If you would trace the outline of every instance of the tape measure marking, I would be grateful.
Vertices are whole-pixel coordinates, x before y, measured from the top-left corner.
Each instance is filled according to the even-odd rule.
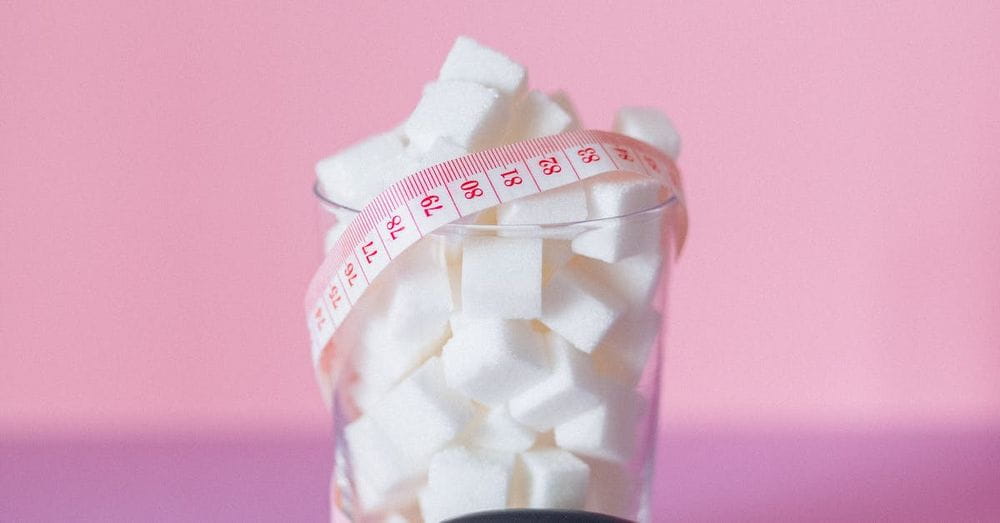
[[[654,178],[670,189],[683,203],[678,170],[670,157],[648,144],[619,134],[602,131],[582,130],[520,142],[468,155],[423,169],[393,184],[369,202],[351,222],[329,252],[310,282],[305,303],[314,364],[318,364],[328,343],[365,291],[391,261],[420,239],[447,224],[500,204],[556,188],[614,170],[628,171]]]

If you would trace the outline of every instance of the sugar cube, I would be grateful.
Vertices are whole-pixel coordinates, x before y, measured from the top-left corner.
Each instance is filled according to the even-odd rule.
[[[545,239],[543,247],[543,283],[548,283],[553,275],[565,266],[574,256],[569,240]]]
[[[639,520],[637,512],[640,489],[640,485],[636,479],[642,475],[622,465],[590,459],[585,459],[591,470],[587,496],[586,510],[609,515],[633,521]]]
[[[522,493],[525,508],[581,510],[585,504],[590,472],[589,466],[571,453],[561,449],[548,448],[528,451],[520,454],[517,471],[521,484]]]
[[[576,257],[568,262],[573,268],[596,282],[601,286],[611,289],[615,295],[623,300],[631,307],[643,306],[649,304],[653,297],[662,273],[663,255],[654,252],[636,255],[622,259],[616,262],[610,263],[586,257]]]
[[[425,150],[416,150],[415,144],[410,146],[408,153],[413,156],[419,158],[420,167],[421,169],[451,160],[468,154],[467,150],[447,138],[438,138]]]
[[[432,238],[425,238],[405,252],[387,270],[392,272],[383,276],[366,296],[360,310],[371,311],[365,318],[353,357],[355,366],[365,381],[391,386],[441,346],[447,334],[449,318],[453,309],[451,284],[443,257],[439,252],[441,245]]]
[[[420,493],[419,502],[425,522],[437,522],[478,511],[502,509],[507,507],[515,454],[461,447],[453,447],[441,451],[434,455],[429,467],[427,487]]]
[[[434,356],[391,390],[368,411],[372,418],[393,444],[407,459],[418,463],[428,458],[456,437],[473,417],[474,411],[471,402],[446,385],[441,359]]]
[[[641,254],[655,253],[660,247],[662,216],[654,214],[616,220],[608,223],[595,223],[592,229],[581,233],[573,239],[572,248],[576,253],[610,263],[629,257]]]
[[[675,127],[668,117],[657,109],[646,107],[621,107],[616,115],[613,128],[617,132],[648,143],[661,150],[674,159],[678,157],[681,144],[681,139]]]
[[[482,318],[471,318],[459,312],[454,312],[450,318],[449,323],[452,335],[455,336],[459,334],[459,332],[464,330],[468,327],[473,325]]]
[[[576,128],[577,124],[571,115],[558,104],[540,91],[534,90],[529,92],[517,105],[514,110],[511,126],[507,133],[507,141],[511,142],[558,134]]]
[[[386,294],[387,298],[379,303],[368,323],[379,323],[378,328],[367,328],[366,332],[374,334],[376,343],[391,340],[405,340],[409,343],[424,345],[437,340],[443,335],[453,308],[451,284],[446,266],[433,259],[434,254],[416,244],[394,261],[399,266],[393,268],[399,277],[393,278],[392,287]]]
[[[500,405],[489,410],[478,423],[470,431],[468,437],[469,445],[480,448],[511,452],[523,452],[533,445],[537,437],[537,433],[515,420],[511,415],[506,405]]]
[[[404,142],[397,133],[391,132],[376,135],[350,146],[336,154],[317,162],[316,173],[325,196],[336,203],[359,210],[387,185],[384,166],[402,156],[405,151]]]
[[[524,67],[502,54],[468,37],[460,36],[455,41],[441,68],[439,76],[439,80],[456,80],[476,83],[496,90],[508,96],[519,97],[527,86],[527,73]]]
[[[392,512],[387,514],[383,519],[383,523],[415,523],[417,520],[406,516],[399,512]]]
[[[416,484],[414,480],[420,476],[419,468],[396,449],[382,429],[368,416],[362,416],[345,427],[344,435],[355,492],[361,505],[367,512],[398,504],[410,496]]]
[[[590,353],[598,346],[624,311],[625,305],[620,299],[578,270],[570,264],[555,274],[544,289],[541,322],[570,342],[579,350]]]
[[[638,422],[643,409],[643,398],[631,389],[617,385],[607,384],[601,392],[600,402],[596,407],[586,411],[556,426],[554,431],[556,444],[560,447],[578,454],[607,461],[622,463],[631,459],[638,431]]]
[[[566,91],[562,90],[558,90],[549,94],[549,97],[563,109],[573,120],[576,126],[580,125],[580,119],[574,105]]]
[[[638,382],[644,371],[651,351],[654,347],[659,334],[662,318],[660,313],[648,306],[632,308],[623,315],[610,332],[602,344],[593,353],[594,365],[600,375],[608,377],[626,385],[634,386]]]
[[[385,161],[379,166],[383,179],[383,189],[396,182],[420,170],[425,166],[424,162],[421,158],[412,156],[409,154],[404,154]]]
[[[443,236],[431,235],[430,238],[436,238],[440,247],[440,253],[443,257],[446,264],[451,265],[460,264],[463,249],[464,237],[456,235],[445,235]]]
[[[497,210],[497,223],[501,225],[521,225],[567,223],[585,220],[588,216],[587,199],[587,194],[581,184],[577,183],[550,190],[501,204]]]
[[[579,254],[608,262],[612,262],[641,253],[652,253],[659,250],[662,216],[655,213],[648,215],[640,215],[594,223],[591,230],[582,233],[573,240],[573,250]],[[589,219],[600,219],[624,216],[655,207],[665,199],[664,190],[657,182],[637,174],[621,171],[599,175],[588,184],[588,199]]]
[[[400,380],[405,375],[414,369],[439,348],[445,341],[447,323],[443,325],[438,337],[425,341],[388,336],[387,331],[391,328],[385,320],[378,321],[372,320],[365,332],[363,345],[355,346],[352,358],[355,369],[367,384],[374,385],[384,391]]]
[[[597,405],[599,399],[595,392],[601,386],[591,367],[591,363],[586,355],[572,347],[569,343],[554,332],[548,332],[546,336],[552,361],[551,372],[544,380],[526,389],[510,400],[509,407],[512,416],[521,423],[539,432],[547,431],[556,425],[573,417]]]
[[[365,411],[369,409],[383,397],[393,387],[394,381],[388,375],[380,373],[361,373],[350,387],[350,395],[356,407],[361,411]]]
[[[589,189],[589,199],[588,203],[589,217],[593,219],[613,217],[625,215],[654,207],[663,200],[664,190],[660,184],[651,179],[639,174],[623,171],[614,171],[592,178],[587,185]]]
[[[459,330],[445,345],[441,357],[448,385],[475,400],[486,405],[499,405],[517,393],[541,380],[546,375],[548,364],[544,337],[535,331],[529,321],[488,319],[476,321],[463,330]]]
[[[497,143],[501,140],[509,119],[509,106],[496,90],[473,83],[461,81],[440,81],[427,85],[417,106],[405,124],[406,133],[413,145],[427,151],[437,139],[446,138],[459,147],[471,151],[476,151]]]
[[[542,308],[542,240],[537,238],[474,237],[466,240],[462,258],[462,314],[472,317],[490,317],[510,319],[531,319],[539,316]]]

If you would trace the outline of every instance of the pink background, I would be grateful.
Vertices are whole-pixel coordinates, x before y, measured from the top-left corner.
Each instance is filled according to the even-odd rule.
[[[651,104],[670,112],[685,138],[681,157],[692,219],[690,239],[675,278],[665,391],[663,469],[686,472],[661,479],[661,512],[684,518],[851,517],[997,514],[1000,410],[1000,34],[1000,11],[992,2],[837,3],[625,2],[436,3],[435,10],[410,3],[339,5],[333,2],[231,4],[102,2],[100,7],[24,2],[0,7],[0,449],[0,487],[19,491],[0,516],[48,514],[45,470],[60,470],[64,488],[78,488],[74,514],[121,515],[150,511],[159,497],[185,495],[154,475],[115,483],[145,466],[198,493],[197,480],[234,485],[205,496],[202,513],[243,520],[234,500],[275,496],[252,513],[289,502],[273,478],[284,473],[307,488],[293,491],[320,504],[295,505],[303,518],[321,518],[328,423],[311,376],[300,298],[318,258],[316,212],[309,190],[313,162],[345,144],[395,124],[407,115],[457,34],[470,34],[529,65],[534,87],[569,89],[588,126],[604,129],[620,104]],[[237,461],[243,450],[263,453],[264,470]],[[130,503],[95,504],[97,499],[121,500],[121,488],[131,488]],[[224,498],[235,512],[208,510]],[[248,480],[242,467],[271,474]],[[928,477],[916,487],[904,479]]]

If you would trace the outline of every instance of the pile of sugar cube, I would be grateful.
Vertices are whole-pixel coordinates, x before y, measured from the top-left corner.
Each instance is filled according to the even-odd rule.
[[[474,218],[477,224],[513,225],[583,223],[578,227],[490,229],[486,232],[432,234],[407,249],[373,284],[341,328],[351,341],[348,371],[337,384],[353,420],[343,428],[341,444],[353,492],[345,494],[352,511],[364,520],[436,522],[472,512],[508,508],[583,509],[635,519],[647,446],[643,432],[651,407],[637,389],[661,330],[662,314],[652,306],[664,269],[664,213],[634,213],[658,206],[666,196],[663,188],[652,180],[627,172],[610,172],[591,179],[503,204]],[[397,129],[371,137],[318,163],[317,172],[324,195],[347,208],[358,209],[390,184],[422,168],[483,149],[580,128],[567,95],[528,90],[526,69],[498,52],[462,36],[451,49],[436,81],[427,85],[413,114]],[[622,108],[617,115],[613,130],[650,143],[676,158],[680,140],[668,118],[649,108]],[[347,209],[327,234],[328,246],[335,242],[351,217]]]

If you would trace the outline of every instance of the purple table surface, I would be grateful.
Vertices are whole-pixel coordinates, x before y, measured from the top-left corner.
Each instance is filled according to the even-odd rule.
[[[662,433],[654,507],[655,521],[1000,521],[1000,431],[896,430],[873,433],[800,431],[756,432],[717,429],[696,431],[676,429]],[[0,521],[322,521],[326,518],[330,451],[327,434],[274,434],[139,436],[124,438],[0,438]]]

